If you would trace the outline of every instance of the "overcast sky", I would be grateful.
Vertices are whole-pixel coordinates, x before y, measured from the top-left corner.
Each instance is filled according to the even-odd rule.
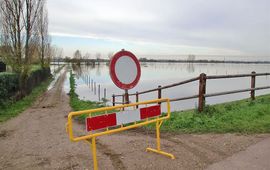
[[[68,0],[48,0],[47,4],[49,13],[49,29],[52,36],[53,43],[64,48],[65,54],[71,56],[76,49],[80,49],[83,53],[88,52],[92,54],[99,52],[105,54],[111,51],[116,52],[123,48],[131,51],[137,54],[192,54],[215,55],[238,55],[261,56],[270,56],[270,0],[132,0],[76,0],[72,1]]]

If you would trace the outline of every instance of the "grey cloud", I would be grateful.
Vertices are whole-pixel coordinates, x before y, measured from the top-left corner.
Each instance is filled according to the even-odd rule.
[[[269,13],[270,7],[270,1],[266,0],[260,0],[256,1],[252,0],[192,0],[174,0],[162,1],[164,0],[132,1],[117,0],[113,1],[90,1],[84,0],[78,1],[53,0],[48,2],[50,18],[50,32],[60,32],[83,35],[93,34],[102,37],[108,37],[126,40],[137,40],[153,42],[160,42],[169,44],[219,48],[226,48],[241,51],[245,53],[264,55],[270,55],[270,17]]]

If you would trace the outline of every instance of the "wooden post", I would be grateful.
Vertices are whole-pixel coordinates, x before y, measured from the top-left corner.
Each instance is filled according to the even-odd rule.
[[[112,105],[115,106],[115,95],[113,93],[112,98]]]
[[[125,94],[123,94],[122,97],[122,104],[125,104]],[[125,110],[123,106],[122,110],[124,111]]]
[[[100,102],[100,83],[98,86],[98,99]]]
[[[94,95],[96,95],[96,82],[94,82]]]
[[[198,111],[201,112],[202,112],[205,104],[205,96],[204,96],[206,92],[206,75],[205,73],[201,73],[200,75],[199,82],[199,90],[198,105]]]
[[[125,104],[129,104],[129,96],[128,91],[129,90],[125,89]]]
[[[251,88],[255,88],[256,80],[256,72],[254,71],[250,73],[254,75],[251,76]],[[255,100],[255,90],[251,90],[250,95],[251,95],[251,99],[254,100]]]
[[[139,101],[139,95],[137,91],[136,93],[136,103],[140,102]],[[138,108],[138,105],[136,105],[136,108]]]
[[[91,91],[93,91],[93,78],[91,81]]]
[[[161,86],[159,84],[158,89],[158,99],[161,99],[162,94],[161,93]],[[158,104],[161,104],[161,102],[158,102]]]
[[[125,102],[125,94],[123,94],[122,97],[122,104],[126,103]]]
[[[103,96],[106,101],[106,88],[104,88],[104,96]]]

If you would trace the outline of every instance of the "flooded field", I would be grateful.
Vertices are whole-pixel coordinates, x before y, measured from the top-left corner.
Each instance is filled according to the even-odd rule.
[[[133,93],[156,88],[160,85],[163,86],[199,76],[200,72],[209,75],[246,74],[250,73],[254,71],[258,73],[270,72],[270,64],[224,64],[226,63],[217,64],[193,63],[195,64],[181,63],[141,63],[141,78],[137,86],[133,89],[129,90],[129,93]],[[93,66],[82,65],[79,67],[74,67],[72,68],[75,75],[77,87],[76,92],[79,96],[79,98],[84,100],[101,101],[105,99],[108,100],[107,104],[111,105],[112,97],[113,94],[123,94],[124,91],[116,87],[113,83],[109,75],[109,68],[106,63]],[[250,77],[244,78],[221,79],[215,80],[207,80],[206,93],[220,92],[224,91],[250,88]],[[194,95],[198,94],[198,81],[196,81],[188,84],[163,90],[162,95],[163,98],[177,98]],[[206,98],[206,104],[212,104],[247,98],[249,97],[249,92],[240,93]],[[182,110],[197,107],[198,103],[198,99],[189,99],[191,100],[179,101],[171,103],[172,107],[172,110]],[[270,85],[270,76],[261,76],[256,78],[256,87],[265,86]],[[157,99],[157,92],[144,94],[139,96],[140,101],[153,99]],[[270,89],[264,90],[256,91],[256,95],[270,93]],[[65,90],[68,91],[68,77],[65,83]],[[133,103],[135,100],[135,95],[129,98]],[[123,99],[119,97],[115,100],[120,103]]]

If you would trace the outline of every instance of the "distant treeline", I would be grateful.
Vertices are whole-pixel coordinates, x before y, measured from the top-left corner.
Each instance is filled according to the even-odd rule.
[[[154,59],[140,58],[139,61],[142,62],[153,62],[159,63],[157,62],[164,63],[227,63],[244,64],[270,64],[270,61],[242,61],[224,60],[205,60],[207,59],[202,60],[198,59],[199,60],[182,60],[164,59]],[[92,63],[96,63],[105,62],[107,63],[111,60],[107,59],[103,59],[99,58],[100,59],[79,59],[79,62],[83,62],[91,64]],[[57,58],[53,59],[53,62],[71,62],[73,63],[78,62],[78,59],[70,58]]]
[[[264,63],[270,64],[270,61],[241,61],[225,60],[205,60],[207,59],[201,60],[181,60],[165,59],[154,59],[140,58],[139,60],[142,62],[157,62],[174,63],[235,63],[242,64],[240,63],[247,64],[266,64]]]

